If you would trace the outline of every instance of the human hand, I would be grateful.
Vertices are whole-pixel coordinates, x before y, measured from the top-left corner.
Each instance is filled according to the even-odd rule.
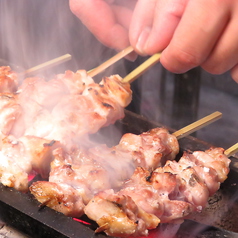
[[[111,0],[70,0],[70,6],[71,10],[82,22],[95,36],[100,42],[109,47],[115,49],[119,51],[122,50],[130,45],[128,33],[129,26],[130,24],[134,6],[137,0],[121,0],[117,1]]]
[[[183,73],[197,66],[200,66],[212,74],[220,74],[230,70],[233,78],[238,82],[238,27],[235,26],[238,19],[238,0],[232,0],[145,0],[88,0],[70,0],[70,6],[72,11],[102,43],[109,47],[121,50],[131,44],[137,52],[142,55],[151,55],[158,52],[163,51],[161,55],[161,62],[164,67],[170,71],[176,73]]]
[[[231,74],[234,80],[238,83],[238,29],[237,25],[238,19],[238,0],[208,0],[150,0],[139,0],[135,8],[131,22],[129,34],[131,44],[139,54],[146,55],[151,55],[157,52],[163,51],[161,55],[161,62],[166,69],[175,73],[183,73],[199,65],[207,71],[213,74],[221,74],[231,69]]]

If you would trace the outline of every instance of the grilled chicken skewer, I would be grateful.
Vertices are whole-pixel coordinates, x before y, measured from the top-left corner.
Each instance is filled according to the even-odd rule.
[[[186,131],[181,129],[182,133],[175,133],[171,134],[164,128],[156,128],[147,132],[137,135],[130,133],[125,134],[121,139],[119,144],[111,148],[102,145],[85,150],[81,148],[70,154],[65,153],[59,149],[55,151],[55,158],[51,165],[51,171],[48,183],[40,181],[33,184],[30,189],[36,198],[42,203],[69,216],[79,216],[83,214],[83,208],[94,195],[101,191],[111,188],[118,190],[122,187],[125,181],[130,178],[137,167],[142,167],[151,172],[158,167],[164,165],[167,160],[173,160],[176,156],[179,150],[178,142],[176,136],[187,135]],[[202,119],[186,127],[190,131],[194,131],[195,127],[201,128],[201,120],[206,126],[208,122],[214,121],[214,118],[220,117],[220,113],[216,112],[211,115],[206,117],[206,120]]]
[[[0,92],[0,140],[1,144],[0,169],[0,180],[4,185],[13,187],[22,191],[26,190],[28,186],[27,177],[32,170],[40,171],[41,175],[47,174],[52,156],[45,149],[45,145],[51,144],[52,141],[58,141],[54,145],[61,143],[64,149],[69,150],[77,144],[86,142],[88,133],[94,133],[102,127],[113,123],[124,116],[124,107],[128,105],[131,99],[131,94],[130,85],[121,83],[118,75],[105,78],[98,85],[93,81],[84,70],[80,70],[75,73],[66,70],[65,74],[60,74],[48,81],[42,78],[37,77],[25,79],[21,85],[17,76],[9,67],[0,67],[0,77],[1,83]],[[39,158],[33,154],[34,150],[45,154]],[[35,166],[37,160],[40,160],[42,168]],[[17,181],[20,174],[25,175]],[[42,157],[46,161],[44,165]],[[17,157],[21,155],[22,160]]]
[[[0,69],[0,93],[12,93],[16,91],[18,86],[18,76],[16,72],[12,71],[10,67],[8,66],[1,66]]]
[[[48,81],[43,78],[35,77],[25,79],[21,85],[17,76],[9,67],[0,67],[0,80],[2,80],[2,94],[11,93],[17,95],[11,95],[18,107],[14,112],[21,116],[15,118],[13,128],[5,133],[5,135],[11,134],[17,137],[27,135],[36,136],[51,140],[57,140],[68,144],[71,137],[74,139],[78,139],[84,135],[94,133],[102,127],[113,123],[124,116],[124,109],[131,101],[132,94],[129,83],[121,83],[121,79],[119,75],[114,75],[110,77],[106,77],[98,84],[94,82],[92,78],[88,76],[85,70],[78,70],[75,74],[71,71],[67,71],[63,74],[56,75],[56,77]]]
[[[9,187],[13,187],[18,190],[24,192],[28,191],[28,178],[30,174],[34,171],[40,174],[43,178],[47,178],[49,173],[50,162],[52,161],[53,157],[52,151],[59,146],[60,146],[59,142],[51,141],[45,139],[32,136],[25,136],[17,139],[10,135],[1,139],[0,152],[0,180],[2,184]]]
[[[87,149],[79,149],[70,154],[66,153],[61,149],[54,150],[55,158],[51,164],[51,170],[49,178],[49,182],[45,181],[34,182],[30,188],[31,193],[35,196],[38,201],[52,208],[69,216],[73,216],[78,217],[82,215],[84,206],[92,199],[94,195],[103,190],[112,188],[118,190],[123,186],[124,182],[130,178],[138,166],[143,167],[151,171],[156,168],[169,159],[174,159],[179,150],[178,143],[176,137],[172,135],[165,128],[156,128],[148,132],[142,133],[141,135],[125,134],[118,145],[110,148],[105,145],[101,145]]]
[[[124,108],[131,102],[131,92],[129,84],[122,84],[120,76],[116,75],[103,79],[99,84],[94,83],[90,77],[88,77],[85,71],[78,71],[75,74],[68,70],[64,75],[58,75],[56,79],[53,79],[47,82],[34,78],[26,79],[18,91],[18,97],[19,103],[23,109],[22,117],[17,121],[14,129],[11,133],[18,137],[24,135],[32,135],[51,140],[56,140],[68,146],[72,143],[78,143],[82,137],[96,132],[102,127],[115,123],[115,121],[124,117]],[[21,129],[23,124],[24,130]]]
[[[140,167],[137,168],[131,179],[124,183],[123,187],[119,192],[112,189],[103,191],[95,196],[86,206],[84,210],[87,216],[98,223],[99,227],[96,232],[104,231],[108,235],[123,237],[134,235],[148,235],[148,230],[156,227],[161,223],[177,223],[181,222],[189,216],[193,211],[200,211],[206,205],[209,196],[213,195],[219,188],[221,183],[226,179],[229,171],[229,165],[230,161],[224,153],[224,149],[220,148],[212,148],[204,152],[198,151],[191,153],[185,152],[179,162],[173,161],[167,161],[165,166],[155,169],[152,173],[145,169]]]

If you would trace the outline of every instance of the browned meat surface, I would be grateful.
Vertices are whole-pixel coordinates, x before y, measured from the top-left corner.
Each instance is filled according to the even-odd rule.
[[[12,93],[16,92],[18,85],[18,78],[17,74],[13,71],[11,69],[9,66],[1,66],[0,69],[0,93]]]
[[[74,195],[80,195],[80,199],[82,199],[85,205],[92,199],[94,195],[102,191],[109,189],[119,190],[123,186],[124,182],[131,178],[137,166],[143,166],[149,170],[160,164],[161,159],[169,153],[170,155],[169,159],[172,159],[171,154],[175,156],[175,152],[178,152],[178,143],[175,137],[169,133],[165,128],[157,128],[140,135],[127,134],[127,138],[131,137],[129,141],[128,139],[126,144],[124,139],[123,141],[123,145],[120,143],[116,146],[109,148],[105,145],[100,145],[86,149],[81,148],[69,153],[64,152],[60,147],[54,151],[55,158],[51,164],[51,170],[49,180],[50,183],[58,184],[57,187],[62,184],[66,184],[79,192]],[[46,193],[44,191],[47,182],[42,182],[42,187],[40,190],[41,182],[34,184],[29,188],[36,198],[40,201],[42,200],[41,195]],[[135,141],[131,138],[135,138],[138,146],[140,136],[141,138],[140,146],[134,147]],[[58,195],[54,192],[56,196],[61,197],[61,191]],[[36,194],[35,191],[34,186],[38,187]],[[177,150],[172,152],[171,148]],[[154,142],[152,145],[151,143],[154,138]],[[148,159],[146,155],[150,155]],[[49,207],[52,203],[48,203]],[[167,140],[171,141],[169,144]]]
[[[224,181],[229,171],[229,165],[230,161],[224,154],[223,148],[213,148],[204,152],[199,151],[192,153],[185,153],[179,162],[173,161],[167,161],[165,166],[156,168],[152,173],[142,168],[138,167],[132,177],[124,185],[119,191],[112,190],[104,191],[104,194],[110,193],[110,196],[121,197],[130,197],[134,202],[138,209],[143,211],[147,214],[157,217],[161,223],[180,223],[189,216],[192,212],[199,211],[206,205],[209,196],[219,189],[220,182]],[[142,230],[139,225],[141,217],[131,218],[127,213],[126,208],[130,204],[126,204],[113,212],[109,211],[100,205],[107,201],[114,203],[107,196],[103,196],[99,193],[85,206],[85,214],[98,223],[99,229],[105,231],[108,235],[117,236],[126,236],[131,235],[131,229],[127,230],[121,230],[121,234],[118,235],[117,221],[119,224],[122,214],[139,226],[134,228],[136,234],[144,235],[148,233],[149,227],[144,226]],[[95,214],[94,207],[103,212]],[[95,204],[98,200],[100,204]],[[104,221],[104,217],[108,218]]]
[[[53,157],[52,152],[60,143],[50,141],[42,138],[38,138],[33,136],[27,136],[16,139],[16,138],[10,135],[1,139],[0,162],[0,182],[4,185],[9,187],[13,187],[18,190],[23,191],[28,191],[28,177],[31,172],[35,171],[39,173],[44,177],[48,176],[49,170],[49,165]]]
[[[75,94],[81,95],[87,85],[93,83],[93,79],[87,76],[86,71],[80,70],[75,73],[69,70],[62,74],[58,74],[53,78],[49,80],[42,78],[38,77],[26,78],[18,89],[19,99],[24,105],[29,99],[34,101],[41,106],[46,109],[52,110],[52,109],[64,95]]]
[[[104,232],[108,235],[111,235],[121,237],[125,237],[131,235],[135,236],[140,235],[148,235],[148,229],[153,229],[157,227],[160,221],[160,219],[154,215],[146,212],[138,206],[137,206],[133,200],[130,196],[124,195],[114,194],[112,190],[108,190],[100,193],[91,200],[85,208],[85,212],[88,217],[96,221],[99,227],[95,232]]]
[[[75,73],[71,71],[67,71],[63,74],[56,75],[53,79],[49,80],[38,77],[26,78],[18,88],[18,81],[17,74],[8,67],[0,67],[0,120],[1,124],[0,129],[1,148],[0,169],[1,170],[0,181],[7,186],[13,187],[19,190],[26,190],[28,185],[28,176],[33,170],[38,172],[44,177],[48,177],[52,156],[51,152],[60,142],[68,152],[78,144],[85,144],[88,140],[88,135],[97,132],[100,128],[114,123],[115,121],[124,117],[124,109],[131,101],[131,92],[129,83],[121,83],[121,76],[115,75],[104,79],[97,85],[92,78],[88,76],[86,70],[79,70]],[[52,141],[56,142],[51,145]]]
[[[104,78],[100,84],[94,83],[92,78],[88,77],[85,71],[82,70],[75,73],[68,71],[63,75],[59,75],[54,79],[47,81],[41,78],[29,78],[24,81],[18,91],[18,102],[23,109],[22,117],[17,121],[12,133],[18,137],[24,135],[32,135],[51,140],[56,140],[65,144],[78,143],[81,138],[88,134],[96,133],[102,127],[115,123],[115,121],[124,117],[124,108],[131,102],[131,92],[129,83],[121,83],[121,79],[118,75],[112,76],[108,78]],[[75,81],[75,88],[72,86]]]
[[[22,114],[22,108],[19,104],[17,98],[14,94],[8,93],[0,93],[0,134],[5,135],[9,135],[13,129],[17,120],[19,119]]]
[[[130,133],[124,134],[121,139],[119,144],[120,148],[129,151],[133,154],[133,156],[137,163],[137,165],[148,169],[152,170],[164,164],[168,160],[173,160],[179,151],[179,146],[176,137],[170,134],[167,129],[163,128],[155,128],[147,132],[142,133],[141,135],[137,135]]]
[[[85,206],[83,201],[82,200],[80,191],[79,191],[64,183],[59,184],[51,182],[40,181],[35,183],[34,187],[31,188],[31,192],[34,194],[41,194],[38,198],[39,202],[43,205],[48,206],[55,210],[65,214],[65,215],[74,217],[78,217],[82,215],[83,215],[83,210]]]

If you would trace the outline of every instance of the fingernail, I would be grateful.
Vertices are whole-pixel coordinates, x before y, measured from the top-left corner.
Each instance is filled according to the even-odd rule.
[[[129,55],[125,56],[126,59],[132,62],[133,62],[137,59],[138,55],[134,52],[130,53]]]
[[[148,37],[151,31],[151,28],[150,27],[146,27],[141,33],[138,39],[136,46],[136,48],[141,54],[146,55],[145,53],[145,49],[144,51]]]

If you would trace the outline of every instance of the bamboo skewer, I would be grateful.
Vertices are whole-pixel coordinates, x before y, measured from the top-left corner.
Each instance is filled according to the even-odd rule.
[[[133,51],[133,50],[132,46],[130,46],[126,48],[114,56],[97,67],[89,71],[88,70],[88,75],[91,77],[93,77],[98,74],[105,70],[107,68],[115,63]]]
[[[122,79],[122,83],[123,82],[131,83],[146,71],[156,64],[160,59],[161,53],[157,53],[152,56],[139,66],[126,76]]]
[[[177,137],[177,139],[180,139],[208,125],[222,117],[222,113],[217,111],[213,113],[191,124],[173,133],[173,135]]]
[[[121,80],[126,83],[126,82],[131,83],[146,71],[152,67],[154,65],[160,60],[161,53],[157,53],[152,56],[139,66]],[[133,50],[132,46],[129,46],[114,56],[97,67],[93,69],[92,69],[87,72],[90,77],[93,77],[100,73],[110,66],[118,61],[133,51]]]
[[[238,143],[235,144],[226,150],[225,150],[224,154],[228,157],[229,157],[233,155],[238,152]]]
[[[70,54],[65,54],[65,55],[58,57],[54,59],[41,64],[33,67],[29,69],[24,71],[25,72],[22,72],[23,75],[27,75],[34,74],[44,69],[47,69],[56,65],[60,64],[69,60],[72,58]]]
[[[208,125],[222,117],[222,113],[217,111],[187,126],[173,133],[174,137],[175,135],[178,140]],[[125,77],[123,78],[122,82],[127,82],[132,83],[136,79],[142,74],[149,69],[154,65],[160,60],[161,53],[157,53],[152,56],[138,67],[130,73]],[[88,71],[88,75],[92,77],[96,75],[104,70],[113,64],[133,51],[132,46],[129,46],[96,68]],[[72,58],[70,54],[67,54],[41,64],[33,67],[21,73],[25,75],[36,73],[41,70],[46,69],[67,61]],[[224,154],[229,157],[238,152],[238,143],[225,150]]]
[[[222,117],[222,113],[217,111],[179,130],[173,133],[178,139],[180,139],[208,125]],[[161,53],[157,53],[151,57],[134,70],[124,78],[123,78],[122,82],[127,82],[131,83],[142,74],[158,62],[160,58]],[[108,67],[122,58],[133,51],[133,48],[130,46],[125,49],[113,57],[96,68],[88,72],[89,76],[93,77],[104,70]],[[41,70],[49,68],[69,60],[71,59],[71,54],[67,54],[62,56],[46,62],[37,66],[31,68],[23,72],[24,75],[35,73]],[[238,143],[226,150],[225,153],[228,156],[237,152],[238,152]]]

